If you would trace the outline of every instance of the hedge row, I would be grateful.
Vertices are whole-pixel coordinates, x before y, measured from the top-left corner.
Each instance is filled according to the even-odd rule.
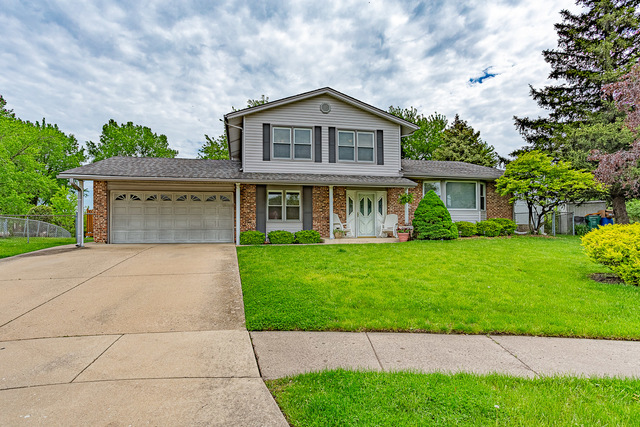
[[[463,221],[455,222],[461,237],[468,237],[476,235],[490,237],[494,237],[502,235],[509,235],[513,234],[516,228],[516,223],[510,219],[502,218],[494,218],[474,223]]]
[[[295,234],[284,230],[275,230],[268,233],[268,239],[271,244],[291,244],[298,243],[302,244],[317,243],[321,243],[321,237],[318,231],[312,230],[304,230],[296,232]],[[240,232],[240,245],[260,245],[265,243],[266,237],[264,233],[254,230]]]

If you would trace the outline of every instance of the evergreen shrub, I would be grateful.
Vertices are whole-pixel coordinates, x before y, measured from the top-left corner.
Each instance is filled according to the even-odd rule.
[[[609,225],[598,228],[588,233],[582,237],[582,243],[588,256],[594,261],[608,267],[616,274],[627,284],[636,286],[640,285],[640,223],[635,223],[626,225],[620,224]]]
[[[502,228],[500,224],[494,221],[490,220],[484,220],[476,223],[477,234],[480,236],[493,237],[499,236]]]
[[[275,230],[268,233],[269,242],[272,244],[293,244],[295,240],[294,234],[288,231],[282,230]]]
[[[456,239],[458,236],[458,230],[456,226],[452,221],[449,213],[439,196],[431,189],[420,202],[414,214],[414,218],[412,224],[414,228],[414,237],[419,240],[445,240]]]
[[[500,226],[500,230],[499,235],[512,235],[517,227],[517,224],[512,220],[505,218],[493,218],[488,220],[498,224]]]
[[[458,229],[459,233],[461,237],[469,237],[475,235],[477,231],[476,230],[476,225],[473,223],[465,221],[460,221],[455,223]]]
[[[240,245],[262,245],[265,241],[265,234],[261,232],[254,230],[247,230],[249,231],[244,231],[240,233]]]
[[[321,236],[319,232],[315,230],[302,230],[295,233],[295,243],[306,244],[315,243],[319,243],[322,241]]]

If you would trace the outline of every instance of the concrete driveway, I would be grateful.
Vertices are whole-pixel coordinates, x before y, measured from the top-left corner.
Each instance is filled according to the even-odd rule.
[[[108,425],[288,425],[261,380],[248,333],[245,328],[242,295],[234,245],[106,245],[90,244],[84,249],[56,248],[0,261],[0,425],[31,424]]]

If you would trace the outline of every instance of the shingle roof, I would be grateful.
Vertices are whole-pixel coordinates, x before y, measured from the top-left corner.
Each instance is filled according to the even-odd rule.
[[[416,183],[402,177],[316,174],[270,173],[245,173],[240,170],[241,165],[239,161],[229,160],[151,158],[123,157],[113,157],[101,161],[61,172],[58,178],[73,178],[89,180],[143,180],[208,181],[266,183],[280,183],[346,185],[397,187],[414,187]]]
[[[494,179],[499,178],[505,172],[502,170],[463,162],[451,161],[436,161],[416,160],[402,159],[402,175],[408,178],[421,178],[425,177],[442,178]]]

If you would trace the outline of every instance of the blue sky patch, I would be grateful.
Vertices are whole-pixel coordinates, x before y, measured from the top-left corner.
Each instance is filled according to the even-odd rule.
[[[469,83],[472,85],[477,84],[481,84],[487,79],[495,77],[500,74],[498,73],[490,73],[489,70],[494,67],[490,66],[482,70],[483,75],[469,79]]]

